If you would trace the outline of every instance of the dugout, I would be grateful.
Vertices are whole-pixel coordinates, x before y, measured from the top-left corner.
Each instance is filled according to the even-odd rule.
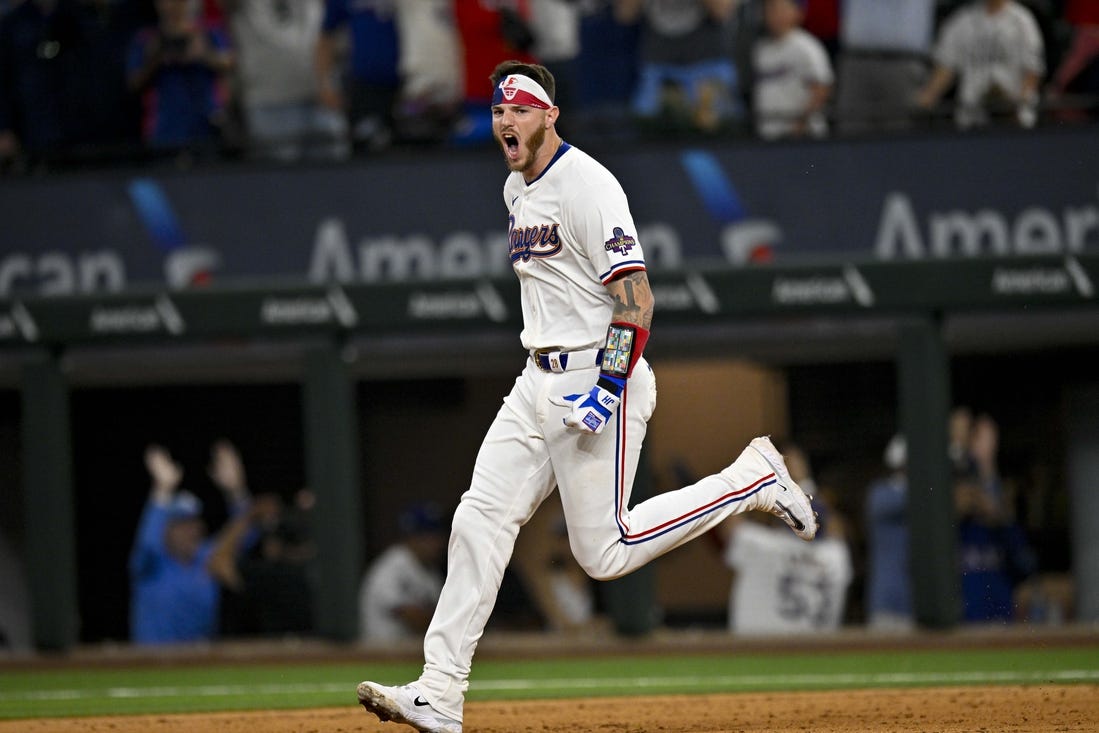
[[[132,447],[112,460],[103,451],[156,425],[157,410],[177,417],[157,433],[187,453],[194,473],[215,425],[239,440],[255,485],[286,493],[305,483],[324,494],[321,634],[346,639],[353,629],[352,594],[365,554],[383,544],[395,499],[408,489],[405,466],[414,464],[434,491],[453,496],[467,480],[476,444],[520,363],[515,279],[489,253],[500,247],[499,162],[475,151],[432,156],[433,178],[424,182],[422,152],[336,167],[206,169],[183,172],[132,171],[9,182],[0,201],[5,230],[0,266],[0,527],[19,544],[37,604],[35,640],[45,649],[117,636],[120,583],[112,564],[123,554],[146,483]],[[914,484],[944,486],[944,414],[955,402],[993,411],[1002,424],[1004,471],[1042,470],[1026,482],[1042,496],[1029,507],[1051,567],[1099,577],[1090,533],[1077,528],[1090,513],[1095,455],[1096,282],[1095,130],[1078,130],[777,145],[647,146],[599,155],[627,184],[652,267],[659,311],[650,355],[669,374],[654,421],[679,413],[668,435],[719,434],[729,423],[693,417],[692,410],[728,411],[738,389],[768,388],[750,424],[795,437],[814,457],[818,473],[858,494],[878,467],[881,447],[898,425],[913,436]],[[944,492],[918,493],[921,623],[938,628],[956,622],[949,505]],[[713,613],[713,599],[676,604],[698,590],[664,582],[659,572],[626,595],[659,601],[666,620],[691,624]],[[676,578],[723,572],[693,547],[668,562]],[[633,603],[625,626],[643,630],[654,622],[651,603]],[[672,486],[667,457],[655,454],[652,491]],[[746,266],[741,259],[765,239],[775,264]],[[179,287],[191,277],[214,277],[208,287]],[[1080,608],[1095,617],[1095,598],[1080,597]],[[707,399],[707,380],[722,399]]]
[[[405,324],[388,320],[384,333],[300,328],[276,337],[258,321],[253,332],[229,333],[247,304],[288,295],[277,289],[234,288],[187,295],[133,295],[20,301],[46,332],[51,323],[88,323],[94,308],[138,307],[143,298],[171,297],[191,331],[185,340],[158,334],[100,337],[69,332],[48,350],[27,343],[3,353],[0,434],[7,455],[21,457],[4,465],[4,528],[23,544],[35,610],[35,641],[42,649],[117,639],[125,606],[124,554],[147,486],[138,452],[149,438],[171,443],[197,472],[207,441],[224,433],[240,443],[254,489],[289,494],[302,485],[313,486],[326,508],[317,517],[323,556],[317,633],[346,640],[354,636],[354,593],[365,556],[386,542],[386,521],[411,491],[407,467],[415,466],[428,497],[456,496],[464,487],[479,440],[523,357],[514,344],[514,324],[480,319],[440,330],[415,323],[412,335],[394,336]],[[868,263],[859,270],[883,302],[880,313],[852,313],[852,304],[800,304],[778,315],[771,301],[749,302],[744,293],[773,291],[759,279],[831,277],[828,266],[697,272],[730,309],[727,315],[664,312],[651,357],[670,377],[660,402],[674,418],[665,426],[653,417],[651,491],[672,487],[668,454],[660,455],[660,432],[714,436],[727,424],[721,414],[746,403],[738,388],[756,400],[740,431],[760,425],[777,434],[793,435],[815,457],[820,478],[851,486],[849,513],[858,512],[858,495],[877,467],[880,448],[899,423],[913,436],[914,485],[939,486],[947,409],[957,400],[995,412],[1003,427],[1004,472],[1042,471],[1025,479],[1039,494],[1025,497],[1048,568],[1081,571],[1080,534],[1068,509],[1068,489],[1092,479],[1071,461],[1093,459],[1087,396],[1095,394],[1099,312],[1074,290],[1028,298],[1018,309],[977,288],[999,266],[989,260],[965,264],[974,285],[951,311],[929,308],[921,282],[941,278],[940,268]],[[693,578],[721,578],[722,569],[689,545],[659,561],[669,567],[625,579],[626,611],[607,601],[623,628],[643,632],[659,620],[681,625],[712,622],[713,600],[681,584],[685,565]],[[912,493],[919,562],[920,619],[928,627],[949,627],[958,621],[951,510],[944,491]],[[361,312],[396,312],[384,299],[407,300],[407,289],[346,288],[347,299]],[[1040,257],[1016,266],[1055,270],[1065,261]],[[678,287],[682,276],[653,275],[656,290]],[[1099,262],[1082,256],[1078,264],[1099,276]],[[708,381],[721,391],[716,401],[698,386]],[[495,285],[507,300],[506,280]]]

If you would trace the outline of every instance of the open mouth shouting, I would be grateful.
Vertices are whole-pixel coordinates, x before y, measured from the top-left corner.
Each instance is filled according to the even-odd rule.
[[[513,132],[504,132],[499,136],[505,157],[510,165],[518,164],[523,153],[518,135]]]

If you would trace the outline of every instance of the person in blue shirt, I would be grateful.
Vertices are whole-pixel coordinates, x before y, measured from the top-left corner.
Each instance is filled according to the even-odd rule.
[[[1036,573],[1038,569],[1037,558],[1023,528],[1016,519],[998,467],[999,429],[994,419],[985,413],[974,418],[968,437],[968,453],[971,469],[955,478],[955,502],[959,523],[959,556],[964,617],[966,622],[1011,622],[1017,617],[1015,594],[1018,585]]]
[[[143,137],[148,145],[158,148],[177,148],[217,142],[224,119],[228,93],[225,79],[235,66],[235,58],[225,34],[219,29],[205,27],[198,14],[197,6],[190,0],[157,0],[158,25],[138,32],[130,45],[127,62],[127,79],[129,88],[143,97]]]
[[[218,576],[211,567],[211,559],[226,542],[235,542],[241,549],[248,543],[244,538],[252,517],[248,492],[242,480],[221,485],[234,516],[216,536],[209,536],[202,515],[202,503],[192,493],[179,489],[183,474],[182,468],[163,447],[152,445],[146,449],[145,463],[154,483],[140,519],[129,563],[131,582],[131,640],[138,644],[160,644],[208,640],[217,636],[220,611],[220,588]],[[212,476],[217,480],[216,470],[235,455],[224,453],[232,447],[222,442],[214,447]]]
[[[906,442],[904,436],[898,434],[893,437],[884,451],[883,460],[890,473],[874,481],[868,489],[865,512],[866,520],[868,576],[866,582],[866,609],[867,621],[871,628],[886,630],[911,629],[914,625],[909,556],[909,532],[907,516],[908,492],[906,469]]]
[[[321,36],[318,41],[315,58],[321,104],[329,109],[345,113],[348,117],[353,141],[357,148],[372,150],[386,147],[393,137],[394,111],[400,89],[398,38],[395,20],[395,0],[327,0]],[[344,75],[337,62],[338,33],[345,28],[349,31],[349,67]]]

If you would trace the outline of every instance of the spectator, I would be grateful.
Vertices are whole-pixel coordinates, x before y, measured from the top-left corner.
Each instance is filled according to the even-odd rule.
[[[327,0],[326,11],[316,49],[315,72],[318,76],[321,103],[328,109],[347,115],[353,143],[360,150],[381,150],[392,142],[395,106],[400,86],[398,67],[398,38],[394,17],[396,0]],[[338,60],[339,30],[348,28],[349,60],[345,74]]]
[[[554,76],[556,84],[555,104],[566,109],[577,109],[577,88],[579,81],[580,29],[581,7],[575,0],[530,0],[531,10],[531,27],[534,39],[533,54]]]
[[[837,130],[843,134],[862,134],[878,131],[897,131],[909,129],[913,122],[913,102],[926,80],[934,27],[935,0],[845,0],[842,6],[841,27],[842,48],[839,54],[836,108]]]
[[[314,55],[324,13],[323,0],[223,0],[239,56],[239,87],[250,146],[258,156],[283,161],[290,161],[302,158],[343,159],[348,152],[346,120],[343,115],[319,104],[317,81],[314,71]]]
[[[989,415],[980,415],[975,418],[970,432],[969,451],[974,471],[956,480],[955,499],[959,522],[959,547],[965,620],[973,622],[990,621],[1011,621],[1015,615],[1014,593],[1017,587],[1037,571],[1036,558],[1015,518],[998,470],[997,459],[999,440],[998,426]]]
[[[75,156],[96,155],[98,146],[121,148],[136,143],[138,114],[135,100],[126,89],[123,70],[126,45],[134,28],[135,18],[126,8],[103,0],[27,0],[0,18],[0,163],[25,155],[32,164]]]
[[[1067,0],[1064,10],[1064,18],[1072,28],[1071,44],[1054,73],[1047,91],[1050,103],[1057,108],[1055,112],[1059,120],[1076,120],[1086,115],[1078,107],[1089,110],[1092,117],[1099,115],[1099,4],[1091,0]],[[1079,105],[1065,104],[1065,94],[1083,95]]]
[[[967,474],[973,470],[972,459],[970,453],[970,436],[974,418],[971,410],[964,406],[957,406],[950,412],[948,427],[948,456],[953,474],[955,477]]]
[[[742,116],[737,96],[737,70],[732,58],[729,40],[730,23],[737,9],[738,0],[617,0],[616,13],[620,22],[641,24],[639,77],[632,107],[642,123],[657,130],[674,133],[693,132],[713,133],[730,128]]]
[[[771,140],[787,137],[822,137],[827,134],[828,126],[825,111],[833,86],[833,75],[826,51],[819,41],[800,27],[804,14],[804,0],[765,0],[765,23],[768,35],[757,43],[753,54],[754,84],[754,110],[757,132],[762,139]]]
[[[305,565],[314,558],[314,550],[302,514],[312,506],[312,494],[304,490],[296,494],[294,511],[286,510],[276,495],[258,496],[252,503],[252,523],[232,522],[212,551],[208,564],[209,570],[223,588],[222,634],[245,635],[301,634],[312,630],[312,591]],[[222,439],[211,450],[210,478],[223,492],[235,496],[249,494],[245,470],[239,453],[231,443]],[[244,546],[250,547],[246,553],[239,550]]]
[[[143,131],[146,142],[155,148],[208,147],[217,142],[224,120],[228,92],[226,81],[235,64],[235,58],[224,32],[206,27],[199,17],[197,5],[191,0],[155,0],[159,23],[140,32],[131,45],[127,67],[129,88],[143,95],[144,103]]]
[[[411,505],[403,511],[398,521],[403,538],[386,550],[372,562],[364,576],[360,591],[360,633],[363,640],[369,642],[390,642],[419,639],[427,628],[439,598],[443,582],[440,566],[448,539],[441,509],[432,503]]]
[[[999,472],[998,464],[999,428],[993,418],[987,414],[980,414],[973,418],[970,428],[968,440],[968,453],[973,474],[980,484],[994,499],[1001,500],[1004,496],[1004,487]]]
[[[201,503],[193,494],[179,489],[184,471],[161,446],[151,445],[146,450],[145,463],[154,483],[139,523],[130,560],[131,590],[131,640],[140,645],[207,640],[217,636],[221,589],[208,561],[221,544],[231,543],[236,552],[253,516],[247,489],[224,486],[226,501],[233,507],[233,518],[215,538],[207,537]]]
[[[852,565],[843,522],[829,507],[822,496],[817,495],[812,503],[819,520],[818,534],[811,544],[806,544],[790,534],[785,527],[748,519],[739,515],[727,520],[727,538],[724,550],[725,562],[735,573],[729,604],[729,629],[736,634],[788,634],[835,630],[841,625],[846,605],[846,593],[852,578]],[[806,456],[798,447],[788,445],[783,448],[783,456],[792,478],[809,494],[817,493]]]
[[[259,497],[270,500],[257,508],[259,537],[255,547],[242,557],[237,558],[234,548],[243,537],[230,538],[220,544],[211,557],[210,568],[225,589],[224,633],[230,635],[298,635],[310,632],[313,627],[313,590],[306,564],[314,559],[315,550],[306,527],[274,497]],[[246,526],[238,525],[235,531],[241,536],[247,531]]]
[[[638,25],[618,23],[614,10],[614,0],[591,0],[581,6],[580,28],[580,52],[577,64],[584,71],[579,76],[576,92],[577,107],[570,115],[574,130],[581,130],[609,138],[631,137],[630,103],[637,81]]]
[[[959,547],[965,620],[970,622],[1011,621],[1016,613],[1014,598],[1015,588],[1036,571],[1033,555],[1020,528],[1013,520],[1007,507],[974,477],[963,477],[955,482],[955,499],[960,531]]]
[[[529,8],[526,0],[466,0],[455,3],[456,20],[462,47],[464,75],[464,111],[457,139],[460,143],[477,143],[491,140],[491,114],[490,109],[492,86],[486,82],[498,64],[511,58],[531,63],[535,58],[531,53],[535,40],[529,25]]]
[[[918,95],[918,106],[932,111],[956,81],[955,122],[960,129],[967,129],[1003,120],[1025,128],[1033,127],[1037,119],[1038,86],[1045,69],[1043,40],[1036,19],[1025,6],[1013,0],[975,0],[950,15],[941,28],[934,53],[934,69],[930,78]]]
[[[884,452],[883,461],[889,471],[888,475],[873,482],[868,489],[865,513],[868,570],[866,584],[866,612],[868,625],[875,630],[908,630],[914,627],[914,616],[911,586],[910,545],[907,515],[908,503],[908,488],[906,472],[907,451],[905,437],[898,434],[891,439]]]
[[[396,4],[396,25],[398,33],[401,86],[395,121],[398,136],[401,140],[416,142],[441,142],[449,137],[460,112],[463,95],[463,71],[460,43],[453,4],[448,0],[412,0]]]

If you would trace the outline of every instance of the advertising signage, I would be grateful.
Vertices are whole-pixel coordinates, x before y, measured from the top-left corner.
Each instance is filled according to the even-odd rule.
[[[316,286],[492,279],[508,275],[506,213],[501,192],[506,170],[493,152],[425,150],[320,167],[239,167],[181,172],[106,173],[5,181],[0,199],[0,297],[113,293],[149,287],[183,288],[264,280]],[[743,267],[747,264],[862,261],[899,262],[1078,255],[1099,252],[1099,148],[1094,127],[1065,130],[873,140],[683,147],[642,147],[594,151],[625,187],[651,270],[675,272],[702,267]],[[808,297],[796,283],[784,286],[785,298]]]
[[[420,334],[499,331],[515,334],[521,327],[519,288],[513,277],[488,279],[354,285],[210,287],[178,291],[166,289],[61,297],[29,297],[0,301],[0,345],[61,345],[94,342],[175,342],[206,339],[295,336],[305,334],[355,334],[413,336]],[[1048,257],[982,258],[955,261],[887,262],[784,266],[764,265],[654,272],[651,277],[659,322],[702,325],[746,317],[953,312],[1099,306],[1099,254]]]

